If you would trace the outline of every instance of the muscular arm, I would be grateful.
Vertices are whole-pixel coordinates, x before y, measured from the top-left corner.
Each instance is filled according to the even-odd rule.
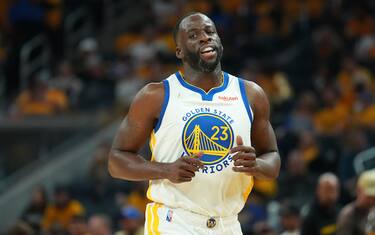
[[[145,86],[136,96],[130,107],[128,114],[123,121],[116,135],[109,155],[108,168],[112,177],[122,179],[136,181],[159,179],[168,179],[172,182],[176,183],[189,181],[195,176],[194,172],[198,170],[198,167],[202,167],[202,163],[198,160],[193,158],[181,158],[175,162],[171,163],[163,163],[145,160],[143,157],[137,154],[139,150],[144,144],[151,133],[155,122],[158,119],[164,97],[164,89],[162,83],[152,83]]]
[[[253,119],[251,134],[252,146],[244,146],[241,137],[237,137],[237,146],[230,151],[238,153],[233,157],[235,166],[233,170],[238,172],[242,172],[253,176],[259,179],[274,179],[279,175],[280,165],[280,157],[278,151],[275,134],[269,120],[270,114],[270,106],[266,95],[262,89],[259,86],[252,82],[246,82],[247,97],[251,105],[254,115],[254,121]]]
[[[252,126],[251,136],[252,144],[256,151],[257,168],[257,173],[254,177],[259,178],[271,179],[275,178],[279,175],[280,165],[280,157],[278,151],[276,139],[274,131],[270,123],[270,105],[267,97],[261,87],[252,82],[247,82],[246,85],[248,97],[254,113],[254,118]]]
[[[163,178],[163,166],[155,162],[150,162],[146,160],[141,156],[137,155],[138,150],[143,146],[152,131],[153,125],[160,112],[164,94],[164,90],[162,84],[153,83],[146,86],[136,95],[127,115],[123,121],[115,137],[109,157],[108,167],[111,175],[116,178],[131,180],[139,180],[158,179]]]

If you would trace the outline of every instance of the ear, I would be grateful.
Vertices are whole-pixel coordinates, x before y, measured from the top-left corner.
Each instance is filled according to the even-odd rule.
[[[182,59],[183,55],[183,53],[180,47],[177,46],[175,52],[176,56],[178,59]]]

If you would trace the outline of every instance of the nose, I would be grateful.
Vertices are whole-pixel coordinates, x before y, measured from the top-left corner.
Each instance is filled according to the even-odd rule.
[[[202,32],[200,40],[200,43],[204,43],[212,41],[212,37],[205,32]]]

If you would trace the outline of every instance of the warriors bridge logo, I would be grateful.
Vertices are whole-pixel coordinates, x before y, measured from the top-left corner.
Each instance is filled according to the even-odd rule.
[[[182,137],[183,147],[186,154],[191,155],[203,152],[203,156],[199,159],[206,165],[202,173],[214,173],[223,169],[230,165],[227,159],[226,159],[233,144],[234,137],[232,128],[226,119],[218,115],[219,113],[215,111],[214,113],[199,113],[190,117],[187,121],[184,127]],[[226,117],[225,113],[223,117]]]

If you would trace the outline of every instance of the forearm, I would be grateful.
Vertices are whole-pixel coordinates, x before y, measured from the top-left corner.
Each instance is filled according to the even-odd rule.
[[[133,181],[139,181],[148,180],[161,179],[165,178],[165,167],[167,163],[163,163],[147,161],[142,157],[134,153],[116,150],[112,150],[109,155],[108,168],[110,175],[115,178]]]
[[[264,179],[268,180],[277,178],[279,174],[280,166],[280,157],[278,152],[270,152],[261,155],[256,158],[257,164],[257,170],[255,174],[254,173],[255,178],[260,179]]]

